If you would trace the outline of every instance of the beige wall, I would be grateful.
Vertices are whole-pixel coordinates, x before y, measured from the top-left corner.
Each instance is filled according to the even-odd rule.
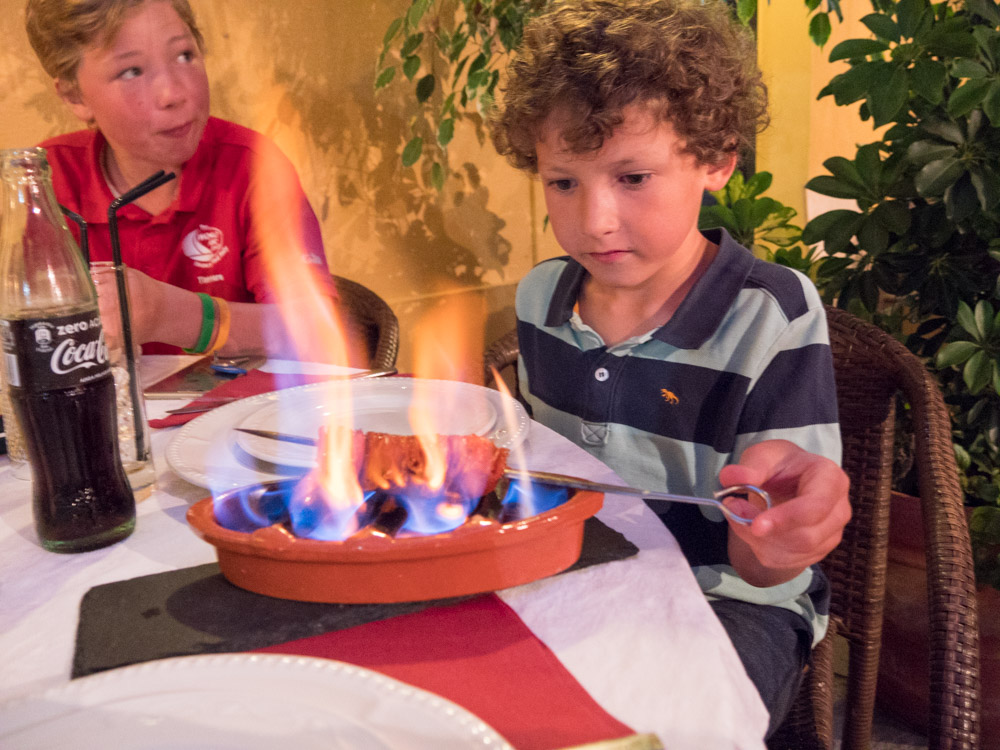
[[[427,306],[452,297],[456,291],[486,300],[485,339],[490,341],[512,325],[513,286],[541,255],[557,253],[550,234],[540,230],[544,210],[532,209],[535,190],[531,181],[495,157],[490,145],[480,146],[471,128],[461,131],[451,149],[450,164],[455,173],[439,198],[419,190],[413,174],[398,167],[406,119],[402,86],[374,96],[372,71],[388,21],[409,6],[408,0],[296,0],[260,2],[194,0],[193,5],[207,40],[213,114],[256,129],[274,138],[295,164],[322,225],[331,269],[371,287],[391,304],[402,323],[401,367],[409,369],[412,358],[408,333]],[[32,145],[46,137],[80,127],[58,99],[30,49],[23,28],[23,0],[0,0],[0,126],[0,148]]]
[[[484,340],[490,341],[512,325],[513,285],[538,260],[560,253],[550,231],[542,230],[544,211],[536,185],[495,157],[489,145],[480,145],[471,128],[460,129],[449,155],[453,173],[441,197],[420,190],[412,173],[397,166],[407,124],[403,87],[393,87],[376,97],[372,87],[374,64],[387,23],[410,4],[406,0],[269,0],[264,2],[193,0],[207,43],[214,114],[260,130],[275,139],[295,164],[321,222],[331,268],[372,288],[390,303],[402,322],[401,368],[411,368],[410,334],[424,310],[459,293],[485,302]],[[772,126],[758,141],[758,167],[774,173],[773,196],[805,213],[805,180],[822,172],[821,161],[833,154],[853,155],[854,144],[869,139],[870,131],[857,119],[857,107],[836,108],[829,98],[817,103],[814,96],[834,72],[825,60],[833,41],[821,52],[808,40],[802,0],[776,0],[760,4],[759,54],[772,95]],[[0,0],[0,148],[24,146],[79,126],[56,97],[28,45],[22,26],[23,0]],[[835,38],[864,31],[857,19],[868,9],[868,0],[842,0],[850,16],[846,26],[835,25]]]
[[[859,104],[843,107],[836,106],[831,96],[817,101],[818,92],[837,74],[848,69],[845,62],[828,63],[829,53],[835,44],[845,39],[871,36],[859,19],[871,11],[870,0],[840,0],[845,16],[843,23],[834,18],[831,40],[820,50],[809,38],[807,12],[803,0],[773,0],[769,3],[759,2],[758,49],[759,62],[769,89],[771,105],[771,125],[757,140],[757,168],[774,174],[771,196],[797,209],[802,224],[806,217],[826,210],[837,201],[813,194],[807,195],[804,185],[811,178],[827,172],[822,166],[823,161],[835,155],[853,158],[858,144],[870,142],[876,138],[870,125],[861,121],[858,112]]]

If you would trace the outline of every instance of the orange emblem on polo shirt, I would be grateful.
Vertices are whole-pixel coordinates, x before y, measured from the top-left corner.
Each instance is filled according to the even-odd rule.
[[[665,388],[661,390],[661,395],[665,402],[672,404],[679,404],[679,399],[673,392]]]

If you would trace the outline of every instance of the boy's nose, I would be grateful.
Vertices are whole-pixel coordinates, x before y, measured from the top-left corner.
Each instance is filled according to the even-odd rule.
[[[594,190],[584,195],[582,205],[581,227],[586,234],[597,237],[613,233],[619,229],[619,222],[617,202],[610,191]]]
[[[185,97],[184,87],[178,77],[171,72],[167,71],[158,76],[156,92],[158,106],[165,109],[175,106],[183,101]]]

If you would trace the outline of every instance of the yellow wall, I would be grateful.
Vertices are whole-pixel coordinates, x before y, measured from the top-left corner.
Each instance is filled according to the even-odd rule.
[[[483,299],[489,315],[484,336],[488,342],[513,325],[513,286],[538,258],[558,251],[540,225],[545,210],[532,210],[535,191],[530,180],[496,157],[489,143],[480,146],[471,128],[460,128],[449,159],[455,172],[439,200],[418,191],[413,174],[398,167],[406,124],[403,87],[392,87],[376,97],[373,91],[374,66],[388,22],[409,7],[409,0],[295,0],[291,2],[234,2],[230,0],[199,0],[193,4],[206,37],[213,114],[256,129],[274,138],[295,164],[321,224],[332,270],[369,286],[388,301],[402,321],[401,368],[409,368],[412,357],[408,333],[426,308],[459,292]],[[29,46],[23,27],[23,0],[0,0],[0,135],[0,148],[25,147],[52,135],[80,127],[57,97]]]
[[[304,0],[257,2],[198,0],[194,5],[207,40],[213,114],[258,129],[275,139],[295,164],[321,222],[331,268],[374,289],[390,303],[402,321],[401,368],[411,367],[410,334],[423,311],[443,300],[470,295],[485,306],[484,340],[490,341],[512,325],[513,286],[537,260],[561,253],[550,232],[541,228],[545,212],[536,185],[495,156],[489,143],[481,146],[471,128],[459,128],[449,156],[454,173],[438,199],[418,189],[412,172],[399,170],[399,154],[406,135],[408,90],[394,86],[376,97],[372,85],[375,61],[387,23],[409,5],[408,0]],[[758,143],[758,167],[774,173],[773,196],[805,213],[804,181],[822,172],[821,161],[832,154],[853,155],[854,144],[870,139],[853,108],[836,108],[829,99],[815,102],[816,93],[834,73],[824,61],[833,42],[821,52],[807,38],[803,0],[773,0],[760,3],[759,34],[760,59],[772,97],[772,124]],[[23,28],[23,0],[0,0],[0,148],[25,146],[79,126],[57,97],[30,49]],[[834,24],[836,38],[865,31],[856,20],[868,9],[868,0],[841,0],[851,17],[844,25]]]
[[[840,40],[872,36],[859,19],[871,11],[870,0],[840,0],[845,19],[841,23],[832,17],[833,31],[830,41],[820,50],[808,37],[808,15],[803,0],[761,0],[758,4],[758,59],[769,89],[771,105],[771,125],[757,140],[757,169],[772,172],[774,179],[769,195],[797,210],[803,224],[806,216],[822,212],[836,202],[815,194],[807,197],[804,185],[811,178],[827,172],[822,166],[823,160],[836,155],[854,158],[857,145],[873,141],[876,137],[869,123],[862,122],[858,114],[859,104],[838,108],[830,96],[817,101],[818,92],[837,74],[847,69],[846,62],[828,63],[829,52]]]

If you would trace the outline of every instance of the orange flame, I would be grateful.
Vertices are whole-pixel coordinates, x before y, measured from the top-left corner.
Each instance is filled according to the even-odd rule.
[[[439,391],[432,397],[427,380],[482,381],[477,365],[482,361],[483,346],[482,333],[485,315],[484,300],[467,295],[451,295],[445,297],[422,316],[414,331],[414,372],[417,377],[409,410],[410,425],[422,446],[426,457],[426,473],[424,480],[430,489],[437,490],[444,485],[449,459],[444,450],[444,443],[436,438],[446,431],[441,417],[463,407],[459,402],[441,403]]]
[[[271,354],[291,355],[302,361],[350,365],[359,362],[333,298],[333,278],[319,271],[319,267],[308,261],[310,244],[307,238],[320,230],[301,202],[301,189],[294,168],[278,150],[265,143],[256,152],[254,188],[251,192],[252,212],[256,222],[254,239],[261,250],[261,258],[269,283],[269,297],[264,301],[276,303],[281,314],[281,329],[266,331]],[[342,512],[353,512],[363,503],[363,494],[350,460],[352,447],[351,392],[349,383],[331,383],[329,390],[334,412],[343,416],[323,437],[327,462],[318,471],[328,498]]]
[[[303,213],[297,176],[288,161],[273,148],[260,148],[252,207],[258,220],[256,235],[273,295],[282,315],[282,330],[270,333],[298,360],[357,365],[356,348],[330,297],[331,284],[316,275],[316,268],[295,259],[308,256],[306,234],[315,229],[315,223]],[[466,511],[466,499],[444,494],[450,460],[445,442],[436,439],[445,432],[441,417],[463,409],[462,403],[441,403],[439,390],[432,397],[423,386],[427,379],[454,380],[481,383],[482,335],[486,301],[479,295],[447,294],[415,326],[413,341],[415,382],[409,412],[410,427],[423,449],[418,474],[412,465],[405,467],[386,467],[385,483],[415,490],[415,495],[437,504],[438,514],[446,518]],[[327,404],[338,419],[323,435],[322,464],[310,479],[323,487],[333,515],[353,513],[363,504],[364,495],[351,451],[354,446],[351,387],[347,382],[328,389],[334,403]]]

